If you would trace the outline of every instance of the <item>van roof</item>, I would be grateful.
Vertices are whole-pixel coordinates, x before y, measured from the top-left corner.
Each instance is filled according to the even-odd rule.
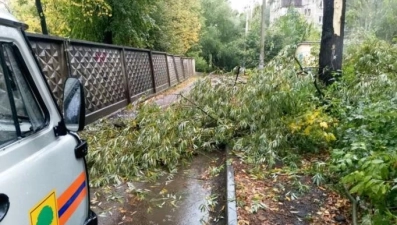
[[[0,8],[0,25],[1,25],[18,28],[27,29],[28,27],[27,25],[22,23],[19,21],[12,15],[4,9]]]

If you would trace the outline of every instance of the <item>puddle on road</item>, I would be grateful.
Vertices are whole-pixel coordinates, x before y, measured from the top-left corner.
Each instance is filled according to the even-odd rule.
[[[172,176],[166,175],[154,183],[146,183],[134,182],[117,187],[112,189],[113,194],[104,194],[103,190],[93,190],[93,192],[102,193],[95,201],[93,209],[100,215],[99,220],[99,225],[125,224],[146,225],[220,225],[226,224],[224,207],[226,203],[226,195],[225,160],[223,152],[201,154],[196,156],[189,165],[179,168],[178,172]],[[106,198],[113,198],[114,200],[106,201]],[[219,174],[216,176],[210,176],[214,174]]]

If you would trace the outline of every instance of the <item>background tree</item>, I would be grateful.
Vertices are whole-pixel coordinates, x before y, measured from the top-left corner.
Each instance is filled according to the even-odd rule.
[[[303,41],[319,41],[321,35],[319,29],[312,24],[308,23],[302,15],[290,7],[285,15],[280,17],[271,24],[269,22],[269,10],[266,11],[266,26],[265,45],[265,64],[271,60],[287,45],[296,45]],[[247,40],[247,68],[254,68],[259,62],[258,52],[260,51],[260,41],[258,33],[260,33],[260,6],[257,6],[254,11],[251,23],[251,29],[249,32]]]
[[[46,16],[46,20],[48,32],[51,35],[67,37],[83,39],[91,41],[102,41],[102,35],[100,35],[100,31],[99,20],[105,16],[109,15],[111,11],[110,7],[102,0],[88,0],[83,3],[78,0],[41,0],[43,11]],[[12,10],[16,17],[29,25],[29,32],[40,33],[40,20],[34,2],[26,0],[18,0],[11,2],[11,6]]]
[[[168,1],[164,0],[83,0],[41,0],[43,11],[47,16],[48,33],[52,35],[61,36],[91,41],[145,48],[149,48],[171,52],[177,54],[185,54],[191,47],[197,43],[199,38],[201,14],[200,9],[201,4],[200,0],[172,0]],[[35,6],[31,1],[25,0],[18,0],[12,3],[13,12],[19,19],[26,22],[30,27],[29,31],[34,32],[39,32],[39,20],[38,13],[34,11]]]
[[[370,35],[374,35],[381,39],[386,40],[390,42],[397,36],[397,27],[393,25],[397,22],[397,17],[394,15],[397,15],[397,0],[348,0],[346,8],[346,29],[351,36],[352,34],[354,39],[364,39],[365,36]]]
[[[247,37],[245,33],[246,12],[241,13],[233,10],[227,0],[83,0],[41,0],[47,23],[48,33],[52,35],[105,43],[152,49],[180,55],[187,55],[196,59],[196,68],[200,71],[206,71],[217,69],[229,71],[236,66],[241,65],[245,62],[247,68],[254,68],[258,66],[260,49],[259,40],[261,12],[259,3],[249,13],[249,29]],[[308,34],[313,33],[311,28],[299,14],[291,10],[269,27],[269,7],[266,11],[266,29],[265,62],[271,60],[285,45],[296,44],[301,41],[308,38]],[[34,2],[26,0],[16,0],[11,3],[15,16],[29,25],[29,32],[41,33],[40,20]]]
[[[226,0],[202,0],[203,18],[204,16],[203,26],[200,41],[202,51],[201,54],[208,63],[213,65],[217,68],[229,70],[238,65],[241,64],[243,55],[244,39],[243,39],[245,23],[245,15],[240,14],[232,9]]]
[[[152,16],[156,22],[156,26],[152,33],[154,49],[165,51],[176,54],[185,54],[194,45],[198,43],[201,26],[201,5],[199,0],[170,0],[166,1],[157,1],[156,5],[156,9]]]

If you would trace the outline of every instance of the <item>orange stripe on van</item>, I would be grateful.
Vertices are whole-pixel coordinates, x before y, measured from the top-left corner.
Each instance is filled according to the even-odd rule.
[[[86,183],[86,174],[84,170],[74,181],[62,194],[57,200],[58,209],[59,223],[60,225],[64,225],[70,218],[76,210],[82,201],[87,195],[87,189],[88,191],[85,181]]]
[[[65,225],[68,220],[73,214],[87,194],[87,189],[86,186],[82,192],[81,192],[77,198],[72,204],[67,211],[63,214],[61,218],[59,218],[60,225]]]
[[[62,195],[57,199],[58,207],[62,207],[69,199],[75,192],[79,187],[84,180],[85,182],[86,176],[86,174],[84,170],[78,177],[69,187],[66,191],[64,191]]]

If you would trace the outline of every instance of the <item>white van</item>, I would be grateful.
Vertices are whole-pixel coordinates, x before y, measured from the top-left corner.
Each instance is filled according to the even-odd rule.
[[[57,105],[28,42],[24,32],[25,25],[19,22],[12,16],[5,12],[0,12],[0,225],[97,225],[97,216],[90,210],[88,177],[85,160],[85,156],[87,152],[87,144],[74,133],[84,128],[85,108],[83,87],[77,78],[69,78],[65,83],[63,114]]]

